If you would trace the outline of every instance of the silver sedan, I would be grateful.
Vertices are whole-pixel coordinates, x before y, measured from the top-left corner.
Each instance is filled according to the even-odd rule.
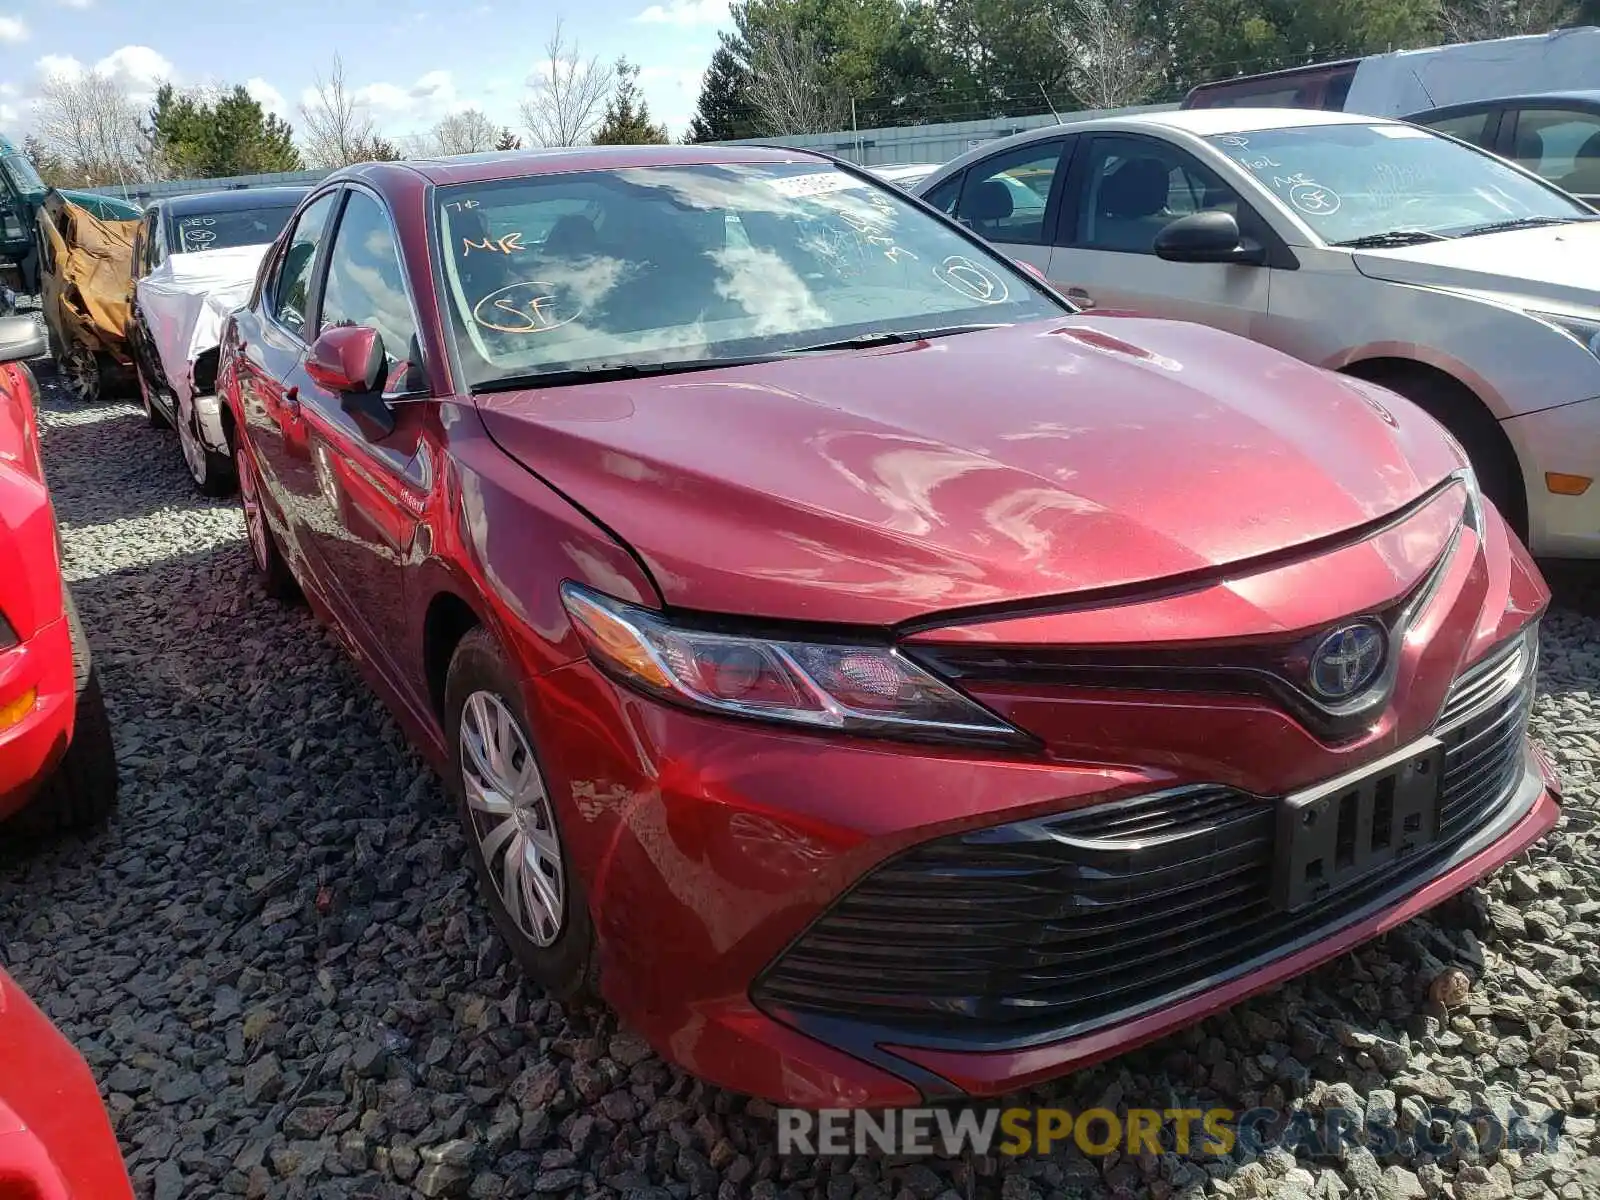
[[[1447,136],[1399,122],[1340,113],[1268,109],[1211,109],[1097,119],[1035,130],[985,145],[941,167],[912,189],[1040,272],[1078,305],[1195,321],[1236,332],[1320,365],[1380,382],[1425,408],[1455,434],[1474,462],[1483,488],[1539,555],[1600,558],[1600,244],[1600,214],[1528,172]]]

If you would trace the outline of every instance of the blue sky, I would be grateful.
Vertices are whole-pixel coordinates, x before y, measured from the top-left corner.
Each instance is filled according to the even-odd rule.
[[[43,73],[91,68],[118,76],[141,100],[162,77],[182,85],[245,83],[261,102],[295,123],[299,101],[319,71],[326,77],[336,51],[342,57],[347,83],[356,88],[382,132],[393,137],[423,132],[449,110],[476,106],[498,123],[518,126],[517,110],[557,20],[585,59],[596,53],[606,62],[623,53],[641,66],[641,84],[654,116],[667,122],[674,137],[681,133],[695,105],[700,77],[716,45],[716,29],[727,26],[727,0],[571,0],[571,7],[539,7],[511,0],[134,0],[0,0],[0,130],[15,135],[28,129],[30,100]]]

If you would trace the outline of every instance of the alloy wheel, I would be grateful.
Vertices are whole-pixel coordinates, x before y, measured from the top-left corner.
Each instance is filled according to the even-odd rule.
[[[503,906],[519,928],[536,946],[549,947],[561,932],[564,913],[565,887],[561,847],[547,790],[526,737],[513,713],[499,696],[483,690],[470,693],[463,708],[459,736],[462,780],[473,834]]]
[[[240,497],[248,535],[258,567],[265,571],[269,568],[269,552],[268,535],[256,481],[250,464],[242,447],[236,449],[236,465]]]

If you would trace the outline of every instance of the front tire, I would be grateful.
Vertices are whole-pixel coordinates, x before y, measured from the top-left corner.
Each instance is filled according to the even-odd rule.
[[[1495,418],[1469,390],[1452,379],[1426,373],[1396,373],[1372,380],[1406,397],[1444,426],[1459,442],[1474,469],[1482,494],[1490,500],[1520,540],[1528,542],[1528,493],[1516,455]]]
[[[446,733],[451,755],[451,783],[485,901],[499,931],[523,969],[557,999],[590,1000],[598,994],[596,939],[584,897],[565,851],[555,801],[541,771],[516,674],[488,632],[480,627],[467,634],[452,657],[445,686]]]
[[[8,829],[23,837],[45,839],[98,826],[115,810],[118,793],[118,774],[111,726],[98,676],[72,595],[66,592],[66,614],[72,635],[76,704],[73,738],[60,762],[27,806],[8,822]]]
[[[258,579],[267,595],[272,599],[287,601],[300,597],[300,589],[279,547],[264,510],[259,480],[241,441],[236,439],[234,465],[250,548]]]

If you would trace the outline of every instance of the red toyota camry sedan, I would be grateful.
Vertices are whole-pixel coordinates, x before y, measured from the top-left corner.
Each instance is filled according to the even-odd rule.
[[[804,152],[754,148],[620,147],[355,166],[312,192],[265,261],[255,295],[226,330],[222,364],[250,543],[269,591],[303,591],[454,788],[487,906],[526,969],[558,996],[597,991],[666,1056],[714,1082],[796,1105],[885,1105],[1009,1091],[1144,1042],[1325,961],[1464,888],[1547,832],[1557,817],[1556,783],[1525,735],[1546,589],[1446,433],[1403,398],[1201,326],[1082,314],[957,225],[865,175]]]

